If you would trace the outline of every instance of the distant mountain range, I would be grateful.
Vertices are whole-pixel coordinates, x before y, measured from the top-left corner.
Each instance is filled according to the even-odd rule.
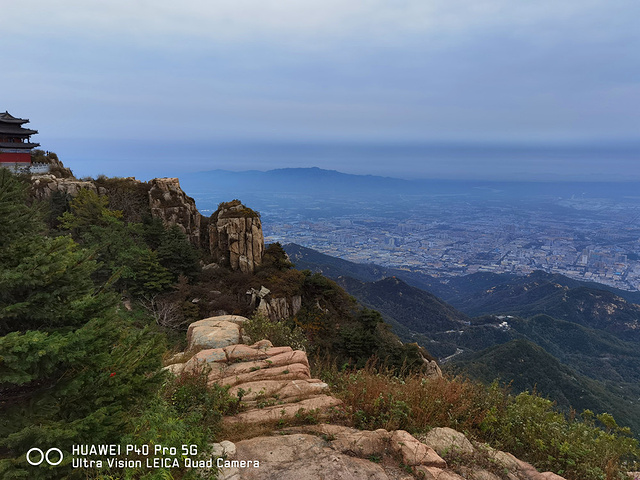
[[[380,311],[403,341],[416,341],[446,363],[445,367],[454,372],[462,371],[480,380],[489,382],[497,378],[511,384],[515,392],[535,388],[564,406],[611,413],[624,424],[640,433],[640,306],[632,302],[638,298],[638,292],[626,292],[596,284],[578,281],[559,275],[535,272],[527,276],[480,274],[441,279],[417,272],[354,263],[333,257],[290,243],[284,247],[297,268],[320,272],[335,280],[362,304]]]
[[[271,192],[284,193],[328,193],[335,196],[374,195],[390,194],[399,195],[455,195],[523,197],[534,195],[559,195],[566,196],[587,194],[591,196],[602,196],[617,198],[627,195],[637,195],[638,183],[566,182],[517,182],[470,180],[418,179],[408,180],[383,176],[347,174],[337,171],[313,167],[309,168],[285,168],[263,171],[254,170],[244,171],[213,170],[194,173],[182,173],[180,177],[183,188],[194,196],[198,192],[218,192],[226,195],[231,194],[243,198],[248,194]]]

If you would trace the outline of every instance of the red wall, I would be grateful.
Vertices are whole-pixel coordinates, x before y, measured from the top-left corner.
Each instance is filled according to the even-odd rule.
[[[0,153],[0,163],[31,163],[31,157],[30,153]]]

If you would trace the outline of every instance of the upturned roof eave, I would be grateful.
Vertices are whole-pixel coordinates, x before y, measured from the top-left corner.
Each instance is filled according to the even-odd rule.
[[[30,121],[27,119],[23,119],[15,117],[8,113],[8,111],[3,112],[5,113],[0,113],[0,122],[8,123],[13,124],[22,124],[27,123]]]

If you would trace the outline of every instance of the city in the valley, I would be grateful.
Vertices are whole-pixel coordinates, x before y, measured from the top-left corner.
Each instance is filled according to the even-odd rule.
[[[260,210],[267,242],[294,243],[334,256],[352,261],[421,271],[439,277],[463,275],[479,272],[507,273],[524,275],[536,270],[562,274],[572,278],[605,284],[627,290],[639,290],[640,283],[640,199],[628,196],[615,198],[582,195],[578,192],[561,195],[541,195],[522,198],[499,195],[439,195],[342,196],[246,193],[247,202]],[[207,200],[196,197],[199,204],[207,205]]]

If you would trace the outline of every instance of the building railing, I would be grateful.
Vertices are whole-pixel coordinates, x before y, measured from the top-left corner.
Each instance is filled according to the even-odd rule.
[[[35,163],[29,164],[17,162],[7,162],[3,163],[0,163],[0,167],[8,168],[10,170],[15,173],[28,174],[47,174],[50,170],[50,164],[44,163]]]
[[[44,163],[37,163],[35,162],[30,165],[29,172],[32,174],[41,174],[48,173],[50,170],[50,164]]]

